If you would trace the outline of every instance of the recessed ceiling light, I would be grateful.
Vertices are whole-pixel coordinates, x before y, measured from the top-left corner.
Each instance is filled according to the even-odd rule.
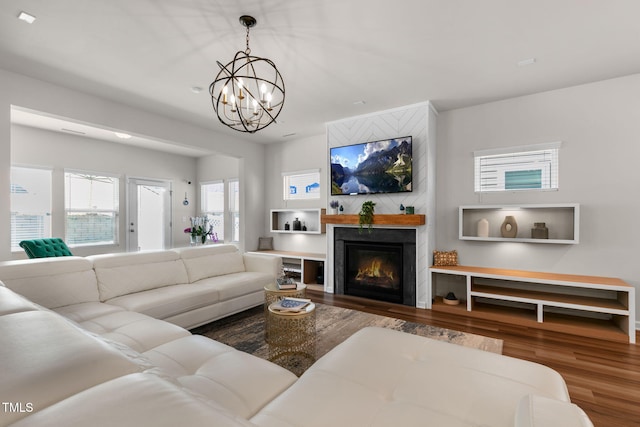
[[[522,67],[534,64],[536,61],[536,59],[534,58],[529,58],[517,62],[518,67]]]
[[[198,94],[202,92],[203,88],[198,86],[193,86],[192,88],[191,86],[191,91],[196,94]]]
[[[286,134],[282,136],[284,138],[294,136],[297,134],[295,133],[288,133],[290,134]]]
[[[23,11],[21,11],[17,18],[28,23],[31,24],[36,20],[36,17],[30,14]]]
[[[125,133],[115,132],[114,133],[118,138],[123,139],[130,139],[132,136],[128,134]]]
[[[359,100],[354,102],[353,101],[353,105],[363,105],[367,103],[363,100]]]

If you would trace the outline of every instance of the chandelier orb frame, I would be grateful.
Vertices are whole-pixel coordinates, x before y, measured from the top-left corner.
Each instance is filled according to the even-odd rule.
[[[285,88],[283,79],[275,64],[270,59],[253,56],[249,47],[249,30],[256,25],[257,21],[251,16],[244,15],[239,18],[240,23],[246,27],[246,49],[236,53],[232,61],[224,65],[217,61],[220,70],[209,88],[213,108],[220,122],[232,129],[242,132],[254,133],[266,127],[275,122],[282,109],[285,98]]]

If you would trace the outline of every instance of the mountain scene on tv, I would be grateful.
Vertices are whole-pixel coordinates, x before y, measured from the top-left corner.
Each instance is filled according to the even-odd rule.
[[[411,137],[406,137],[340,147],[331,148],[331,195],[350,194],[389,193],[412,191],[412,150]]]

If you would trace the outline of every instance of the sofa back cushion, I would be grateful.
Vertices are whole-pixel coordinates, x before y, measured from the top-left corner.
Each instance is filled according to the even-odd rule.
[[[174,250],[182,259],[186,267],[190,283],[206,278],[241,272],[245,271],[243,256],[235,245],[227,244],[217,245],[195,247],[179,248]]]
[[[188,278],[184,264],[177,253],[173,251],[160,251],[156,252],[121,253],[98,255],[87,257],[93,264],[98,283],[98,288],[101,301],[105,301],[120,296],[171,285],[188,283]]]
[[[99,301],[99,297],[96,277],[92,267],[92,263],[84,258],[71,256],[69,257],[57,257],[10,261],[0,262],[0,280],[9,288],[38,304],[51,309],[74,304]]]

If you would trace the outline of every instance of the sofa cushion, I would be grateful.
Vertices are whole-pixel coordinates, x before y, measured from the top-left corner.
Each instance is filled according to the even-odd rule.
[[[188,283],[188,277],[184,264],[177,253],[173,251],[160,251],[156,252],[121,253],[98,255],[87,257],[93,264],[98,282],[98,286],[101,302],[120,296],[176,284]]]
[[[0,286],[0,315],[29,311],[35,311],[40,310],[40,307],[22,296],[3,286]]]
[[[513,427],[516,408],[521,398],[529,394],[536,394],[568,402],[568,394],[563,380],[558,373],[544,366],[517,359],[384,328],[365,328],[353,335],[320,359],[305,372],[296,383],[261,410],[251,421],[262,426],[387,425],[423,425],[427,419],[430,425]]]
[[[204,278],[212,277],[245,271],[245,267],[243,257],[236,246],[228,244],[226,245],[215,245],[199,247],[191,247],[175,249],[174,251],[180,255],[186,267],[190,283],[198,281]]]
[[[13,427],[76,426],[109,427],[115,426],[132,427],[145,426],[164,427],[187,426],[246,427],[256,426],[226,411],[218,405],[179,387],[166,379],[150,373],[129,374],[106,382],[74,395],[51,406],[38,411],[12,425]]]
[[[126,310],[124,308],[109,304],[98,302],[88,302],[86,303],[75,304],[56,308],[52,310],[71,320],[78,323],[112,313]]]
[[[34,260],[21,260],[0,262],[0,278],[6,286],[36,303],[51,309],[74,304],[99,301],[99,297],[96,278],[91,261],[81,257],[53,257]]]
[[[265,286],[273,282],[273,276],[265,273],[249,272],[241,272],[237,273],[232,273],[220,276],[206,278],[194,283],[192,286],[202,286],[207,285],[211,286],[218,291],[220,301],[225,301],[245,295],[257,292],[263,292]]]
[[[203,395],[221,405],[234,414],[247,418],[251,416],[295,382],[297,378],[294,374],[279,366],[202,336],[190,336],[163,345],[144,353],[154,364],[179,381],[184,387]]]
[[[117,351],[113,347],[90,335],[55,313],[48,311],[29,311],[0,316],[0,359],[2,363],[2,381],[0,381],[0,395],[4,401],[30,403],[37,412],[57,402],[100,383],[120,376],[140,371],[140,367],[129,358]],[[5,412],[1,418],[2,425],[9,424],[29,414],[18,412]]]
[[[90,319],[79,323],[81,327],[102,337],[125,345],[136,351],[141,353],[148,350],[176,339],[192,335],[186,330],[173,324],[156,319],[139,313],[127,311],[119,311]]]
[[[214,286],[205,285],[201,286],[192,284],[183,284],[181,285],[173,285],[131,294],[121,296],[108,300],[108,303],[121,307],[127,310],[145,314],[158,319],[163,319],[202,307],[218,303],[220,299],[218,288]]]
[[[593,427],[592,423],[582,409],[574,404],[540,396],[532,395],[527,395],[521,399],[518,405],[514,427]]]

